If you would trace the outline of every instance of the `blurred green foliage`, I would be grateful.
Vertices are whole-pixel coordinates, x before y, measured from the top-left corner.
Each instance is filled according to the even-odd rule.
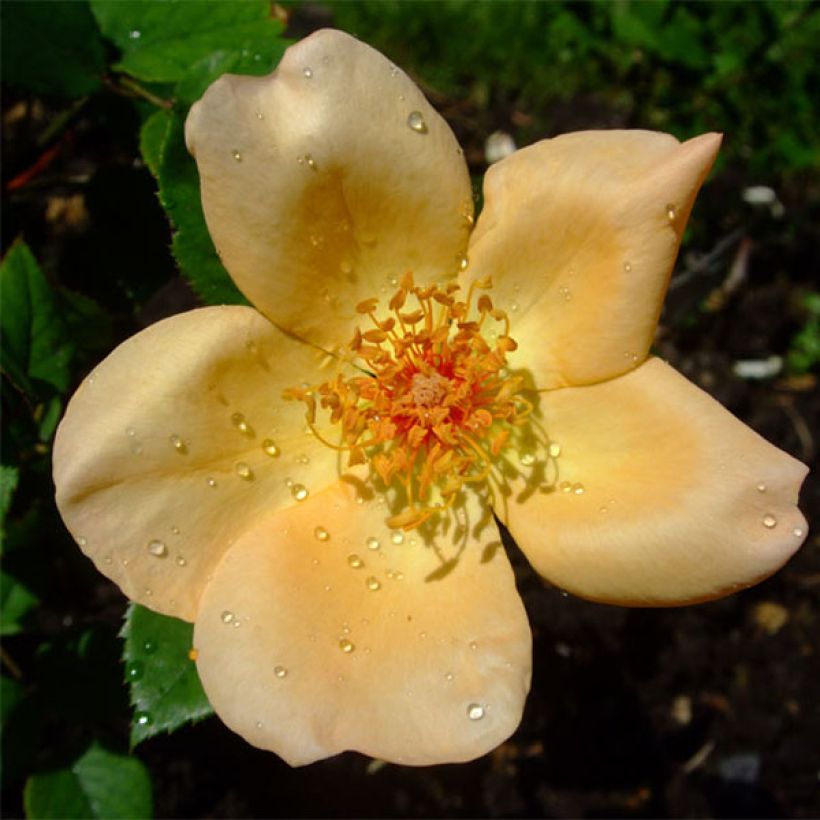
[[[276,66],[288,41],[268,0],[183,2],[28,2],[2,6],[2,77],[4,85],[4,257],[0,269],[3,394],[2,464],[0,468],[0,529],[4,562],[0,579],[0,627],[4,639],[0,685],[3,790],[31,817],[147,817],[152,811],[151,780],[133,745],[211,713],[190,658],[191,626],[136,606],[129,609],[119,640],[116,624],[125,602],[109,600],[99,578],[65,532],[52,501],[50,445],[70,392],[115,343],[156,318],[156,307],[194,302],[178,271],[202,303],[243,303],[244,299],[223,268],[204,223],[195,164],[185,149],[183,127],[189,107],[222,73],[266,74]],[[817,90],[820,86],[820,13],[807,1],[695,3],[669,2],[399,2],[334,3],[325,9],[338,25],[384,51],[416,76],[469,144],[472,171],[482,171],[482,129],[508,128],[520,144],[575,127],[639,127],[669,130],[681,139],[710,129],[726,132],[724,162],[739,164],[756,180],[784,185],[818,165]],[[782,337],[790,373],[806,374],[820,362],[820,295],[811,292],[796,309],[797,321]],[[735,196],[712,221],[710,239],[745,222],[783,235],[781,249],[806,234],[808,218],[790,218],[776,226],[768,215],[744,212]],[[723,270],[730,260],[714,253],[692,263],[692,270]],[[788,255],[781,252],[771,278],[788,276]],[[688,309],[686,325],[697,328],[696,310]],[[306,7],[290,3],[296,21]],[[702,288],[690,302],[703,302]]]

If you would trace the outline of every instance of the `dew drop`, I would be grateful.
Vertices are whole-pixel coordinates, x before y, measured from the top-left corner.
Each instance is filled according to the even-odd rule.
[[[553,458],[557,458],[561,453],[561,445],[556,442],[551,442],[548,449],[549,456]]]
[[[766,492],[767,488],[766,484],[761,482],[762,483],[757,484],[756,488],[759,492],[763,493]]]
[[[339,647],[344,653],[349,654],[353,652],[355,648],[354,644],[347,638],[344,638],[339,641]]]
[[[250,437],[253,437],[253,430],[247,422],[244,416],[241,412],[234,412],[231,417],[231,421],[235,428],[241,433]]]
[[[262,112],[256,112],[256,118],[259,120],[263,120],[264,118],[264,116]]]
[[[158,647],[156,642],[152,640],[148,639],[143,644],[143,651],[147,654],[154,654],[157,650]]]
[[[473,641],[472,640],[469,644],[469,648],[472,650],[477,650],[478,646],[477,642]]]
[[[363,568],[364,564],[363,560],[359,556],[355,554],[351,554],[347,556],[347,562],[350,567],[356,569]]]
[[[144,664],[139,661],[131,661],[126,666],[125,672],[127,680],[132,681],[137,681],[142,678],[144,671]]]
[[[205,480],[208,486],[213,488],[217,486],[217,482],[216,481],[213,477],[209,477]]]
[[[367,587],[370,591],[378,591],[381,587],[381,585],[377,578],[373,576],[371,576],[366,579],[366,583]]]
[[[802,528],[797,527],[793,529],[793,534],[794,536],[799,538],[803,537],[804,533],[804,532]]]
[[[321,526],[317,526],[314,530],[314,535],[317,540],[321,541],[325,541],[329,540],[330,536],[328,530]]]
[[[126,429],[126,433],[129,437],[133,437],[132,438],[136,436],[136,431],[134,427],[127,427]]]
[[[176,558],[176,563],[179,567],[183,567],[187,566],[187,560],[181,555]]]
[[[447,681],[451,681],[455,678],[452,672],[447,672],[444,677]]]
[[[520,455],[520,461],[522,465],[527,466],[531,466],[536,463],[536,458],[534,454],[530,452],[525,452]]]
[[[300,484],[294,484],[291,488],[291,493],[294,499],[298,501],[304,501],[308,497],[309,493],[308,489],[304,485]]]
[[[519,306],[516,302],[512,302],[510,306],[510,311],[513,312],[517,312],[519,308]]]
[[[469,258],[465,255],[461,255],[457,257],[458,267],[460,271],[465,271],[469,265]]]
[[[77,540],[77,544],[81,547],[85,547],[87,543],[87,539],[83,536],[78,536],[76,540]]]
[[[414,110],[408,115],[407,124],[411,130],[421,134],[425,134],[428,132],[428,128],[421,111]]]
[[[138,725],[143,726],[148,726],[152,724],[153,720],[152,716],[147,712],[137,712],[134,716],[135,721]]]
[[[674,223],[677,217],[677,212],[676,208],[674,204],[669,203],[665,207],[666,214],[667,218],[670,223]]]
[[[763,515],[762,522],[765,528],[771,529],[775,527],[777,523],[776,517],[770,513]]]
[[[172,526],[171,529],[172,534],[177,535],[181,534],[180,533],[180,529],[176,526]]]
[[[221,615],[221,620],[224,624],[228,624],[234,621],[234,613],[228,610],[224,610]]]
[[[147,546],[149,553],[155,557],[162,558],[166,557],[168,553],[165,543],[158,539],[154,539],[149,542]]]
[[[312,155],[308,153],[299,159],[299,162],[305,164],[312,170],[316,171],[317,169],[316,163]]]
[[[177,434],[172,434],[169,438],[170,442],[177,452],[184,454],[188,451],[184,441]]]
[[[470,703],[467,708],[467,715],[469,719],[474,721],[481,720],[484,716],[485,712],[484,707],[479,704],[475,703]]]
[[[579,483],[575,483],[572,488],[573,493],[577,495],[582,495],[585,491],[583,484]]]
[[[280,454],[280,449],[275,443],[272,439],[265,439],[262,444],[262,448],[266,454],[272,457],[278,457]]]
[[[572,484],[567,481],[562,481],[559,486],[562,492],[566,493],[570,493],[572,490]]]
[[[341,272],[346,275],[349,275],[353,270],[353,265],[349,260],[345,259],[340,262],[339,268]]]
[[[129,31],[128,35],[129,39],[136,40],[140,39],[141,37],[141,31],[134,29],[136,30],[133,30]]]
[[[625,272],[629,273],[632,269],[632,267],[631,263],[627,261],[627,262],[624,263],[623,267]]]
[[[246,462],[237,462],[235,466],[235,471],[238,476],[244,480],[249,481],[253,480],[254,476],[253,472],[249,466]]]
[[[232,152],[232,156],[235,161],[237,162],[241,162],[242,160],[242,156],[239,150],[234,149]]]
[[[278,665],[274,667],[274,674],[277,678],[281,679],[287,677],[288,671],[284,666]]]
[[[313,76],[313,70],[309,67],[305,67],[302,72],[304,77],[307,79],[311,79]]]
[[[368,549],[374,551],[380,549],[380,543],[378,539],[374,537],[368,537],[365,543]]]
[[[255,726],[257,727],[255,728],[261,729],[263,726],[263,722],[261,721],[256,721]]]
[[[394,531],[391,536],[391,542],[395,545],[400,545],[404,543],[405,537],[403,532],[399,531]]]

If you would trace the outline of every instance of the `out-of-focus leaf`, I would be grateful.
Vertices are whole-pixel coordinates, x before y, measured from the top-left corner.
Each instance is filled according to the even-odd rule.
[[[26,813],[29,818],[151,818],[153,811],[153,800],[150,776],[142,761],[132,756],[113,753],[94,742],[85,753],[66,768],[31,775],[26,784],[24,798]]]
[[[41,715],[22,682],[2,674],[0,678],[0,747],[2,787],[6,789],[28,772],[41,740],[42,728]]]
[[[204,2],[174,2],[154,3],[126,1],[92,0],[92,9],[102,30],[122,51],[122,59],[115,67],[147,82],[175,82],[185,74],[191,65],[217,49],[227,49],[253,57],[264,54],[272,41],[277,40],[283,25],[270,17],[270,4],[265,0],[208,0]]]
[[[19,633],[23,628],[23,621],[28,613],[38,604],[38,597],[22,583],[3,569],[0,573],[0,635],[6,636]]]
[[[126,680],[130,684],[131,702],[135,710],[132,723],[131,740],[132,746],[162,731],[172,731],[185,723],[197,721],[212,714],[212,709],[202,688],[195,665],[189,656],[192,645],[193,625],[180,620],[159,614],[138,605],[132,605],[127,614],[122,633],[125,639],[124,654]]]
[[[96,360],[101,352],[110,350],[112,335],[112,318],[97,302],[85,295],[66,288],[60,288],[57,297],[68,332],[80,360],[88,356]]]
[[[68,335],[52,289],[31,252],[24,242],[16,240],[0,266],[0,286],[3,296],[3,309],[0,315],[0,331],[2,335],[2,347],[0,355],[3,370],[19,388],[29,393],[34,390],[33,380],[44,381],[60,392],[67,390],[70,374],[70,362],[74,347]]]
[[[2,465],[0,468],[0,537],[5,532],[5,518],[10,507],[13,496],[19,481],[19,468],[8,465]]]
[[[4,81],[32,92],[69,97],[81,97],[98,90],[105,66],[104,49],[98,28],[86,2],[41,2],[27,0],[27,2],[5,3],[3,7],[2,34],[2,72]]]
[[[46,443],[50,441],[53,436],[62,415],[64,405],[60,396],[54,396],[38,408],[38,434],[41,442]]]

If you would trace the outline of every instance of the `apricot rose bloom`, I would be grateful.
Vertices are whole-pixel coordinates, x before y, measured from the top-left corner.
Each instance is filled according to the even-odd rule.
[[[254,306],[205,307],[159,322],[122,344],[87,378],[71,401],[54,446],[58,508],[83,550],[133,601],[193,622],[198,671],[215,712],[244,738],[298,766],[351,748],[388,761],[415,765],[474,759],[504,741],[518,726],[531,678],[531,634],[494,518],[505,525],[536,570],[552,583],[588,599],[632,605],[670,605],[711,599],[757,582],[779,568],[803,542],[807,525],[795,505],[806,467],[760,438],[649,350],[684,225],[721,142],[714,133],[681,143],[669,135],[640,131],[592,131],[548,139],[512,154],[487,172],[482,213],[474,226],[471,185],[464,159],[449,128],[406,75],[371,48],[342,33],[323,30],[291,48],[269,78],[222,76],[191,110],[185,134],[200,171],[206,221],[225,267]]]

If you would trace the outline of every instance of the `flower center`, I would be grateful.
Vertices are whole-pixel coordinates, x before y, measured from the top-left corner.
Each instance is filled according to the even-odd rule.
[[[406,274],[390,301],[388,316],[377,316],[378,299],[368,299],[357,305],[357,312],[371,321],[367,329],[356,328],[349,348],[362,364],[362,374],[345,378],[341,375],[310,390],[290,388],[284,397],[304,401],[308,408],[307,418],[313,432],[327,445],[349,453],[348,465],[368,463],[386,487],[395,487],[401,495],[400,511],[388,520],[389,527],[413,529],[444,508],[452,507],[463,487],[488,482],[495,461],[514,429],[525,424],[533,406],[519,394],[522,378],[506,373],[506,354],[518,346],[509,334],[509,319],[504,311],[495,308],[488,294],[481,294],[473,308],[474,292],[490,288],[490,279],[473,282],[464,300],[455,298],[460,285],[415,287],[412,274]],[[341,430],[340,446],[325,440],[315,428],[316,398]]]

